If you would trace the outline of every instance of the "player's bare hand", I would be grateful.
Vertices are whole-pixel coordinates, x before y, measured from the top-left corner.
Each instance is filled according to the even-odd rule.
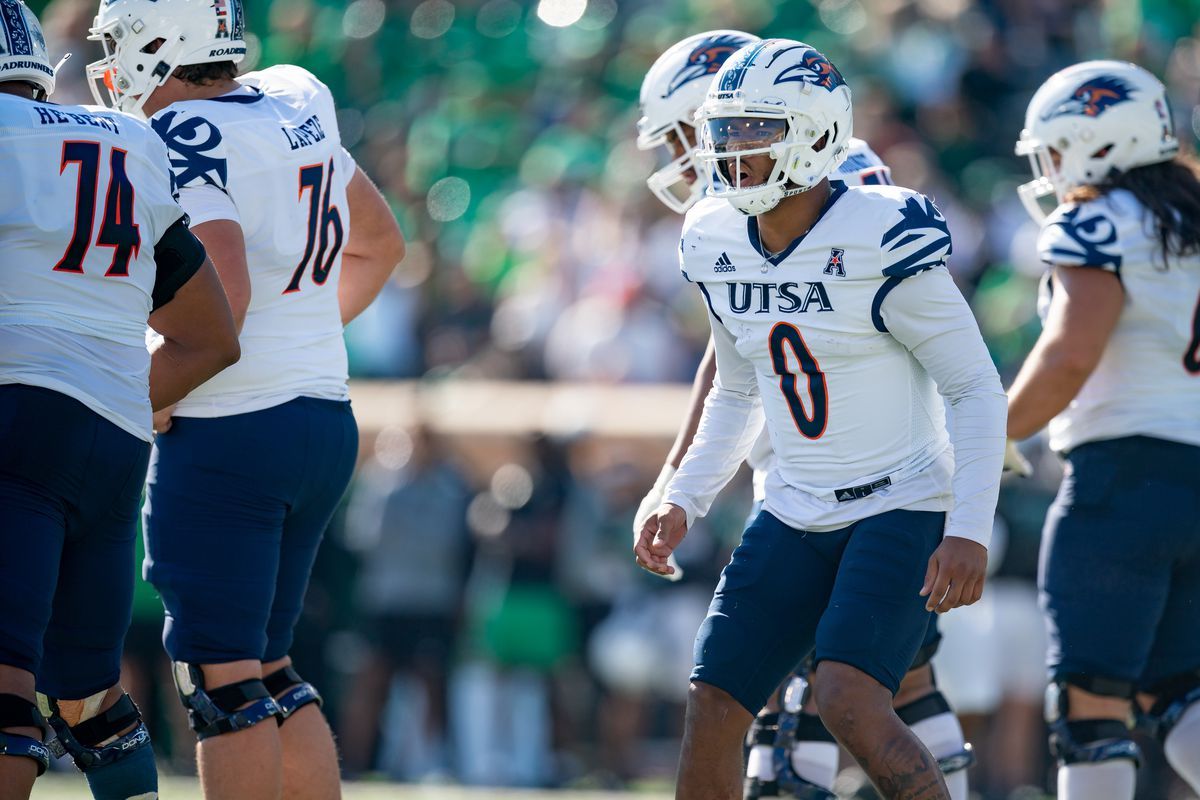
[[[174,404],[153,413],[153,429],[158,434],[166,433],[172,426],[172,418],[177,406]]]
[[[980,543],[960,537],[946,536],[930,558],[923,586],[919,596],[928,597],[925,609],[944,613],[956,607],[973,604],[980,599],[985,584],[987,561],[987,549]]]
[[[686,514],[681,507],[671,504],[662,504],[643,524],[634,547],[635,559],[640,567],[658,575],[667,576],[674,574],[676,568],[668,562],[674,550],[683,539],[687,531],[687,523]]]

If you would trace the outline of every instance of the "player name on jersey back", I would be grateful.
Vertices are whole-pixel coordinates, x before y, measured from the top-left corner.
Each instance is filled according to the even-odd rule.
[[[80,111],[46,105],[38,104],[34,110],[41,125],[73,125],[100,128],[117,134],[121,132],[115,117],[109,113],[100,114],[84,113]]]
[[[268,408],[299,396],[344,400],[348,398],[346,357],[337,292],[343,249],[351,223],[345,190],[357,167],[341,145],[334,102],[327,88],[305,70],[284,64],[240,77],[243,88],[222,97],[174,104],[156,113],[151,124],[169,146],[181,201],[196,225],[215,219],[234,219],[242,227],[252,294],[241,334],[242,359],[188,395],[177,409],[180,416],[223,416]]]

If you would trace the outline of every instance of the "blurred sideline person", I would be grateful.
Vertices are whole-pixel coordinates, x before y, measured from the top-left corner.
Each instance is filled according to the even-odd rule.
[[[360,472],[351,491],[345,523],[345,544],[361,558],[356,600],[367,651],[346,692],[339,728],[346,774],[363,773],[379,762],[400,780],[418,780],[446,771],[447,680],[460,621],[466,574],[471,558],[471,542],[464,517],[470,498],[468,483],[452,459],[444,441],[424,423],[411,429],[386,428],[376,437],[373,456]],[[397,676],[404,678],[412,701],[406,704],[405,716],[411,718],[394,764],[376,755],[389,698]],[[393,729],[391,739],[401,738]]]
[[[343,326],[368,306],[403,255],[403,239],[384,199],[341,144],[334,101],[325,85],[300,67],[281,65],[236,77],[246,49],[241,0],[111,0],[101,5],[90,36],[104,47],[104,58],[87,66],[93,92],[115,107],[151,116],[151,125],[168,146],[181,200],[215,263],[240,332],[243,359],[156,418],[157,439],[151,461],[145,510],[146,576],[161,593],[167,613],[163,642],[174,663],[177,686],[198,737],[198,765],[205,798],[332,798],[340,795],[336,751],[317,690],[292,668],[288,653],[317,548],[354,468],[359,437],[348,397]]]
[[[157,797],[157,773],[149,735],[139,712],[119,684],[121,652],[131,613],[136,516],[150,451],[152,412],[172,403],[239,357],[236,330],[216,273],[173,196],[166,149],[143,121],[94,107],[52,105],[45,100],[54,90],[54,76],[37,19],[20,0],[0,0],[0,155],[6,186],[0,198],[0,554],[0,799],[28,798],[35,778],[47,769],[51,755],[69,754],[84,773],[96,800]],[[152,356],[146,347],[147,320],[164,336]],[[56,737],[43,745],[43,718]]]
[[[664,503],[646,522],[635,550],[639,563],[663,575],[674,571],[667,558],[749,453],[765,419],[777,461],[766,481],[766,503],[727,565],[697,640],[676,797],[729,799],[740,796],[741,743],[751,721],[786,674],[815,646],[815,698],[822,720],[887,798],[949,798],[935,759],[896,714],[891,703],[925,636],[930,612],[975,602],[981,593],[1004,447],[1004,395],[974,319],[944,266],[952,244],[945,220],[929,200],[909,190],[886,186],[850,188],[827,177],[845,157],[852,128],[850,92],[839,72],[822,54],[800,41],[768,40],[745,47],[725,61],[697,117],[702,133],[697,162],[715,173],[709,198],[688,211],[680,247],[682,274],[699,287],[710,311],[717,372],[692,444],[664,493]],[[949,434],[939,390],[955,409]]]
[[[646,180],[649,188],[670,210],[683,214],[701,199],[707,182],[699,178],[694,157],[696,141],[694,114],[704,101],[713,77],[733,52],[760,39],[740,31],[716,30],[690,36],[674,45],[655,61],[641,84],[638,148],[661,152],[663,165]],[[839,752],[834,739],[821,722],[809,691],[805,691],[806,671],[801,669],[784,686],[793,685],[791,707],[781,713],[774,693],[768,706],[755,718],[748,739],[750,745],[745,796],[749,798],[777,796],[780,791],[810,797],[830,796],[838,769]],[[952,800],[967,800],[968,787],[966,770],[973,758],[955,714],[936,686],[930,662],[940,642],[936,613],[930,613],[925,639],[893,702],[900,717],[922,740],[946,772]],[[715,373],[715,353],[711,339],[695,376],[689,408],[660,475],[640,505],[633,522],[635,539],[647,518],[660,506],[663,492],[691,444]],[[830,177],[850,185],[891,185],[890,170],[863,140],[851,137],[847,142],[847,156]],[[766,477],[775,459],[765,427],[752,446],[747,461],[754,471],[754,518],[763,505]]]
[[[1200,298],[1200,164],[1179,154],[1164,85],[1144,69],[1126,62],[1090,60],[1050,76],[1031,99],[1016,152],[1030,157],[1035,180],[1020,187],[1021,197],[1041,227],[1037,251],[1049,268],[1042,285],[1043,331],[1010,390],[1009,436],[1019,441],[1049,425],[1050,447],[1066,459],[1066,474],[1046,520],[1038,579],[1049,632],[1050,685],[1046,700],[1052,751],[1059,761],[1058,796],[1067,800],[1128,800],[1133,797],[1140,754],[1128,731],[1132,699],[1143,723],[1161,738],[1168,762],[1200,793]],[[1051,195],[1059,207],[1047,217],[1037,201]]]

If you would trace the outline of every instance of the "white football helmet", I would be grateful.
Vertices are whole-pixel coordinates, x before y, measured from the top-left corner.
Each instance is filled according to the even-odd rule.
[[[642,115],[637,124],[637,147],[643,150],[664,149],[663,166],[646,179],[648,187],[667,207],[678,213],[685,213],[704,193],[705,181],[698,179],[693,158],[696,137],[692,129],[695,112],[704,101],[711,81],[728,57],[746,45],[759,41],[758,37],[735,30],[713,30],[691,36],[672,46],[655,61],[642,82],[640,100]],[[677,150],[681,145],[683,152],[677,156]]]
[[[44,37],[39,22],[31,10],[20,0],[0,0],[0,82],[18,81],[33,84],[42,91],[41,100],[53,93],[55,84],[55,68],[51,66]]]
[[[1016,145],[1016,154],[1029,156],[1035,179],[1020,186],[1018,192],[1027,210],[1039,223],[1047,216],[1037,200],[1054,194],[1060,204],[1071,189],[1101,182],[1117,172],[1172,159],[1180,147],[1174,132],[1165,87],[1154,75],[1132,63],[1098,59],[1074,65],[1051,76],[1035,93],[1027,108],[1025,126]]]
[[[97,103],[137,114],[153,91],[164,83],[179,66],[225,61],[241,62],[245,54],[243,0],[104,0],[87,39],[102,43],[104,58],[88,65],[86,71],[89,84]],[[163,40],[158,48],[151,47],[156,40]]]
[[[743,48],[727,60],[710,87],[707,99],[695,116],[701,139],[696,159],[711,179],[708,196],[724,198],[745,215],[758,215],[773,209],[783,198],[809,190],[832,172],[844,161],[852,131],[851,93],[839,71],[823,54],[803,42],[772,38]],[[763,183],[743,186],[742,158],[767,155],[775,161],[769,176]]]

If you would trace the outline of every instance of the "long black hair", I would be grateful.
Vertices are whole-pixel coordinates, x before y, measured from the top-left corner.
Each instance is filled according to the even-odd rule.
[[[1138,167],[1114,175],[1099,184],[1080,187],[1071,191],[1066,198],[1068,202],[1085,202],[1096,199],[1116,189],[1128,190],[1153,217],[1155,229],[1165,263],[1172,256],[1186,256],[1200,253],[1200,162],[1190,155],[1181,154],[1169,161]]]

